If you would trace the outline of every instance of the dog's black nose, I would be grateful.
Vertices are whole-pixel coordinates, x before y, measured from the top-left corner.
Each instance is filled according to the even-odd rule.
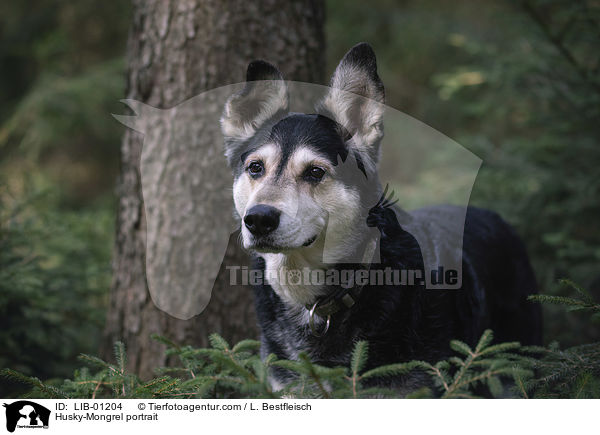
[[[260,204],[252,207],[245,215],[244,220],[245,225],[252,234],[256,236],[264,236],[270,233],[278,227],[281,212],[275,208],[267,205]]]

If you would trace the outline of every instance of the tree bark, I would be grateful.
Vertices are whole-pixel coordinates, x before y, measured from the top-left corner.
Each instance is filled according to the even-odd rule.
[[[278,66],[288,80],[321,83],[324,71],[324,3],[318,0],[277,1],[273,0],[246,1],[242,0],[135,0],[133,11],[133,21],[128,44],[127,98],[137,100],[158,108],[170,108],[202,92],[224,85],[243,81],[247,64],[252,60],[262,58]],[[121,172],[117,192],[119,199],[113,269],[113,281],[102,352],[104,358],[111,358],[113,341],[122,340],[128,349],[128,369],[145,378],[151,376],[155,367],[168,364],[164,352],[164,346],[149,337],[154,333],[165,336],[177,342],[206,347],[209,333],[217,332],[232,342],[258,336],[251,289],[240,286],[230,286],[228,276],[222,268],[215,283],[210,303],[203,313],[189,320],[176,319],[156,308],[149,295],[145,265],[146,222],[141,189],[140,162],[144,135],[128,129],[123,138],[121,153]],[[245,264],[247,260],[236,239],[232,236],[224,262],[228,264]]]

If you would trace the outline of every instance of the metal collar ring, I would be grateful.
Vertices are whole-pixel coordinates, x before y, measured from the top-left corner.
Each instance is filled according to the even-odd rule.
[[[315,326],[314,319],[315,311],[320,301],[316,301],[312,307],[309,312],[309,324],[312,334],[316,337],[320,337],[324,336],[327,332],[329,328],[330,324],[331,317],[330,313],[327,317],[324,329],[322,332],[318,332],[316,327]]]

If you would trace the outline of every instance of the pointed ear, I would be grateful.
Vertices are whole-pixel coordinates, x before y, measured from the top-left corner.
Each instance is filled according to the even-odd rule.
[[[246,77],[246,85],[239,93],[232,95],[227,101],[220,122],[226,145],[226,154],[229,158],[234,152],[235,147],[254,135],[261,126],[282,112],[287,112],[289,102],[288,91],[281,72],[274,66],[267,62],[260,60],[255,60],[248,65]]]
[[[377,163],[379,156],[379,144],[383,135],[384,87],[377,73],[376,57],[370,45],[366,43],[359,43],[347,52],[338,65],[332,77],[330,85],[331,89],[326,96],[317,106],[318,113],[331,118],[343,126],[351,138],[347,143],[362,154],[369,157],[373,163]]]

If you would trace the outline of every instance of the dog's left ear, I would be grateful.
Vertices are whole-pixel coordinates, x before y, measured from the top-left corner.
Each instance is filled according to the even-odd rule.
[[[245,86],[241,91],[228,98],[221,119],[221,129],[225,139],[226,155],[231,162],[236,150],[242,143],[253,136],[266,122],[287,111],[289,103],[288,91],[281,72],[273,65],[265,61],[255,60],[248,65]]]
[[[375,53],[368,43],[359,43],[348,51],[338,65],[332,77],[330,85],[331,89],[326,96],[317,106],[317,112],[334,120],[346,129],[348,146],[369,157],[373,163],[377,163],[379,158],[379,144],[383,136],[384,86],[377,73],[377,67]]]

